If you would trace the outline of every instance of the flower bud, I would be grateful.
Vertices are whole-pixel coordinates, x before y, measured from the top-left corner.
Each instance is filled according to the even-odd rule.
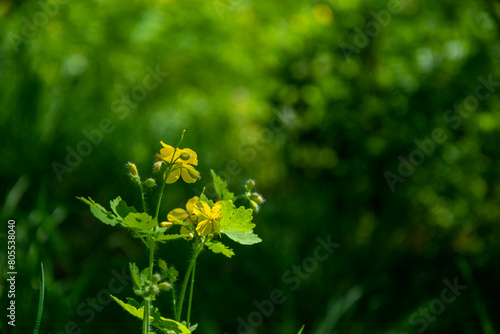
[[[193,168],[186,168],[186,169],[191,177],[194,179],[200,179],[201,177],[199,172]]]
[[[157,273],[155,275],[154,273],[152,280],[153,278],[153,283],[155,283],[155,284],[159,282],[161,279],[161,275]]]
[[[136,166],[136,165],[130,162],[128,162],[126,166],[129,172],[132,176],[135,176],[133,177],[140,175],[138,174],[138,170]]]
[[[153,295],[153,296],[159,293],[160,291],[159,287],[157,286],[159,285],[153,284],[149,289],[147,295],[149,296]]]
[[[152,167],[153,173],[156,173],[160,171],[162,166],[162,162],[160,161],[158,161],[154,163]]]
[[[255,186],[255,181],[251,179],[247,181],[245,187],[247,191],[248,191],[252,190]]]
[[[191,154],[187,152],[183,152],[180,156],[180,160],[181,159],[185,161],[189,160],[191,156]]]
[[[167,282],[163,282],[158,285],[158,286],[160,290],[167,291],[171,290],[171,284]]]
[[[149,179],[145,180],[143,184],[147,187],[150,188],[154,187],[156,184],[155,180],[151,178],[147,178]]]
[[[259,204],[263,203],[264,199],[263,198],[260,194],[256,193],[252,193],[250,197],[251,199],[252,200],[258,204]]]
[[[171,227],[172,225],[173,227],[173,223],[168,221],[165,221],[160,223],[160,227],[166,227],[167,229]]]
[[[259,206],[255,201],[251,200],[250,199],[250,203],[251,209],[255,211],[256,212],[260,211],[259,210]]]

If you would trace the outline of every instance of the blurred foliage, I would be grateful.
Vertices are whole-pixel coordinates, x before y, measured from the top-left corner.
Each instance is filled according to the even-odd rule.
[[[199,322],[199,333],[237,333],[238,316],[245,320],[258,309],[253,302],[267,300],[274,289],[282,289],[286,298],[256,331],[260,333],[295,333],[304,324],[304,333],[415,333],[419,327],[408,319],[440,296],[447,280],[469,286],[433,320],[426,321],[426,332],[493,333],[489,326],[498,327],[498,280],[500,201],[500,103],[498,87],[455,127],[445,119],[446,112],[475,94],[481,77],[500,81],[499,2],[489,1],[403,1],[399,13],[387,11],[393,1],[332,0],[327,2],[220,0],[194,1],[155,0],[137,1],[5,0],[0,3],[0,154],[2,221],[17,220],[17,322],[14,330],[1,319],[0,330],[15,333],[29,333],[35,324],[41,260],[45,268],[45,307],[40,331],[44,333],[98,332],[107,333],[139,332],[140,325],[106,297],[109,282],[130,262],[146,263],[143,247],[128,234],[99,224],[74,197],[90,195],[102,204],[129,190],[128,204],[139,200],[123,165],[132,159],[143,173],[149,172],[161,140],[175,145],[183,129],[187,129],[184,145],[198,151],[201,182],[172,186],[165,199],[172,208],[182,204],[210,181],[209,168],[223,174],[235,191],[251,176],[267,201],[255,221],[263,243],[248,249],[236,246],[234,259],[203,253],[198,267],[193,318]],[[443,128],[447,137],[392,193],[383,173],[397,173],[401,155],[407,161],[419,142],[431,137],[435,128]],[[319,241],[328,237],[342,246],[303,278],[294,292],[282,275],[313,255]],[[158,255],[185,270],[189,251],[181,242],[171,242]],[[53,162],[67,165],[68,149],[84,152],[80,162],[73,157],[71,170],[57,177]],[[6,258],[2,255],[1,301],[6,306],[5,276]],[[93,314],[87,304],[96,298],[107,302]],[[117,297],[130,295],[131,285],[126,285]],[[340,45],[353,46],[348,57]],[[170,297],[166,297],[160,308],[168,309]],[[6,247],[5,223],[0,243]],[[93,145],[84,134],[93,134]]]

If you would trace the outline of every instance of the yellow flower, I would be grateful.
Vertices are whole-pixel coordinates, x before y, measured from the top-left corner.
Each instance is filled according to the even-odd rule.
[[[212,208],[206,203],[202,201],[199,201],[194,205],[193,212],[198,218],[198,224],[196,228],[197,233],[201,236],[206,236],[210,234],[214,229],[220,236],[220,230],[219,223],[221,219],[221,207],[222,201],[219,201],[214,204]]]
[[[173,164],[171,171],[167,178],[166,183],[170,184],[175,182],[179,179],[180,175],[186,183],[195,183],[200,177],[199,173],[193,166],[198,166],[197,153],[188,148],[182,149],[175,149],[171,146],[166,144],[161,141],[163,147],[160,151],[159,157],[169,164]]]
[[[198,218],[194,213],[194,206],[200,199],[196,196],[195,196],[189,200],[186,205],[186,210],[179,208],[173,210],[168,213],[167,218],[170,223],[176,224],[178,220],[191,225],[195,226],[197,222]],[[182,226],[179,234],[189,234],[191,239],[194,235],[193,232],[184,226]]]

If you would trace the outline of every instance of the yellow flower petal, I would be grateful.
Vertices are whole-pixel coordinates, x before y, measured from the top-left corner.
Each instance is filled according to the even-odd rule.
[[[196,230],[200,236],[206,236],[212,232],[212,225],[209,219],[207,219],[202,221],[201,221],[196,228]]]
[[[187,153],[191,156],[190,157],[189,159],[185,161],[185,163],[197,166],[198,165],[198,161],[196,152],[188,148],[182,149],[183,153]]]
[[[204,220],[209,219],[209,218],[211,211],[211,210],[208,204],[202,201],[199,201],[194,205],[193,209],[193,213],[197,216],[202,220]]]
[[[195,203],[199,201],[199,197],[198,196],[194,196],[189,200],[188,201],[186,205],[186,212],[187,210],[188,214],[192,214],[193,212],[193,208],[195,204]]]
[[[179,179],[180,175],[180,169],[176,169],[170,173],[166,181],[167,184],[170,184],[175,182]],[[164,176],[165,178],[165,175]]]
[[[163,147],[160,151],[161,158],[165,160],[170,160],[166,162],[170,162],[171,158],[172,158],[171,156],[173,153],[175,149],[171,146],[166,144],[161,141],[161,143]]]
[[[189,165],[183,165],[182,172],[182,179],[187,183],[193,183],[197,181],[200,177],[200,176],[199,172],[194,169],[195,168]]]
[[[186,211],[180,208],[176,208],[168,213],[167,217],[168,221],[173,222],[178,222],[175,220],[179,220],[183,222],[187,219],[189,215],[188,214]]]

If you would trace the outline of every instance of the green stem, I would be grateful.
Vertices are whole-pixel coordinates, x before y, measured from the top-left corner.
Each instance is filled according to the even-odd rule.
[[[172,299],[174,314],[174,318],[177,319],[177,311],[176,296],[175,291],[174,284],[171,285],[172,295]]]
[[[139,183],[139,186],[141,194],[141,198],[142,202],[143,212],[147,213],[146,211],[146,207],[144,194],[143,187],[142,183]]]
[[[150,313],[149,315],[150,307],[150,301],[149,299],[145,299],[144,302],[144,315],[143,320],[142,333],[145,334],[149,334],[149,321]]]
[[[170,171],[169,169],[171,168],[168,168],[166,172],[166,177],[164,178],[162,178],[162,185],[159,196],[156,208],[155,217],[155,219],[158,219],[159,212],[162,198],[165,186],[166,186],[166,181],[168,177]]]
[[[146,299],[144,305],[143,329],[143,334],[149,334],[150,328],[150,313],[151,303],[150,299]],[[148,244],[149,252],[149,266],[150,278],[152,281],[153,273],[153,263],[154,257],[155,241],[148,238],[149,240]]]
[[[198,249],[198,245],[197,242],[196,242],[193,248],[193,256],[191,260],[184,279],[183,283],[179,300],[179,305],[178,307],[176,321],[180,322],[182,314],[183,303],[187,286],[190,276],[191,273],[195,265],[198,254],[201,249]]]
[[[194,284],[194,281],[196,265],[196,259],[195,259],[192,271],[191,278],[191,282],[189,298],[188,304],[187,319],[187,326],[189,329],[190,325],[190,319],[192,300]]]

